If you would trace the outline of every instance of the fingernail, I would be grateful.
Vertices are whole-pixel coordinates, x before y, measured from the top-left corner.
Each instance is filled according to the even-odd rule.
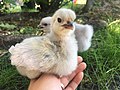
[[[78,60],[79,59],[83,61],[83,58],[80,56],[78,56]]]

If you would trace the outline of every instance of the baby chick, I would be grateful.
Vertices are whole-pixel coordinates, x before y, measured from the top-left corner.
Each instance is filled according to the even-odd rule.
[[[85,25],[74,23],[75,27],[75,35],[76,39],[78,42],[78,51],[83,52],[83,51],[87,51],[90,47],[91,46],[91,42],[93,34],[93,27],[90,25],[85,24],[87,25]]]
[[[79,24],[75,22],[74,21],[75,29],[75,36],[78,43],[78,51],[81,52],[85,51],[89,49],[91,45],[91,41],[93,34],[93,27],[90,25],[85,24],[87,25],[85,25]],[[50,28],[51,20],[50,18],[52,17],[47,17],[43,18],[40,22],[41,25],[43,28],[42,29],[48,32],[50,32]],[[45,26],[41,24],[42,23],[44,23],[43,22],[48,24]]]
[[[42,19],[38,26],[39,27],[43,30],[44,30],[45,33],[50,33],[50,24],[52,20],[52,18],[50,17],[45,17],[47,18],[42,18]]]
[[[76,69],[77,65],[77,52],[78,48],[77,46],[77,42],[74,35],[75,27],[73,23],[72,23],[76,17],[75,12],[69,9],[62,9],[64,8],[57,10],[52,17],[51,26],[51,31],[48,35],[39,37],[34,37],[28,38],[19,43],[14,46],[10,46],[12,47],[9,49],[10,54],[11,52],[11,58],[10,56],[11,62],[11,64],[16,66],[17,69],[21,75],[26,76],[31,79],[39,77],[41,74],[42,73],[49,73],[54,74],[60,76],[67,75],[71,73]]]

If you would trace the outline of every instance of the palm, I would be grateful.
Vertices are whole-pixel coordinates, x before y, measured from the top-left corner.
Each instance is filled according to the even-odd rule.
[[[61,90],[61,86],[63,86],[62,88],[66,90],[75,90],[81,81],[83,77],[83,71],[86,67],[86,64],[83,62],[81,61],[83,61],[81,57],[78,57],[78,66],[76,70],[71,74],[67,76],[62,77],[58,79],[55,75],[49,74],[42,74],[40,77],[40,78],[32,80],[31,81],[29,87],[29,89],[27,90],[48,90],[48,88],[52,87],[54,87],[50,89],[53,90]],[[46,86],[47,84],[47,88]]]

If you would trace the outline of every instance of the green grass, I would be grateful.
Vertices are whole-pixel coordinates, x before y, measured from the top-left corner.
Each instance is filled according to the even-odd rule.
[[[2,56],[4,57],[0,57],[0,90],[27,90],[28,85],[29,81],[28,79],[18,74],[18,73],[16,69],[14,66],[11,66],[9,58],[9,54],[6,55]]]
[[[120,89],[120,22],[116,23],[114,23],[110,25],[106,28],[99,30],[94,33],[94,35],[92,43],[92,47],[86,52],[80,54],[84,59],[84,60],[87,64],[87,70],[85,72],[85,79],[82,84],[84,85],[84,84],[89,82],[90,83],[96,84],[98,85],[97,88],[99,89],[93,89],[95,90],[119,90]],[[119,79],[118,81],[116,80],[115,79],[116,76],[119,77]],[[113,89],[110,89],[110,87],[113,87]],[[119,85],[119,89],[118,89],[118,85]],[[115,83],[118,82],[119,80],[119,83]],[[114,83],[112,82],[115,81]]]

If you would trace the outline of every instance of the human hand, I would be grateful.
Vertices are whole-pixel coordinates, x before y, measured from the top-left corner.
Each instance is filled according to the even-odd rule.
[[[83,71],[86,67],[86,65],[83,61],[82,63],[83,59],[79,56],[78,57],[78,66],[76,70],[74,71],[73,72],[73,73],[67,76],[62,76],[64,77],[59,78],[54,75],[50,74],[45,74],[41,75],[38,79],[31,80],[30,83],[28,90],[75,90],[83,78]]]

